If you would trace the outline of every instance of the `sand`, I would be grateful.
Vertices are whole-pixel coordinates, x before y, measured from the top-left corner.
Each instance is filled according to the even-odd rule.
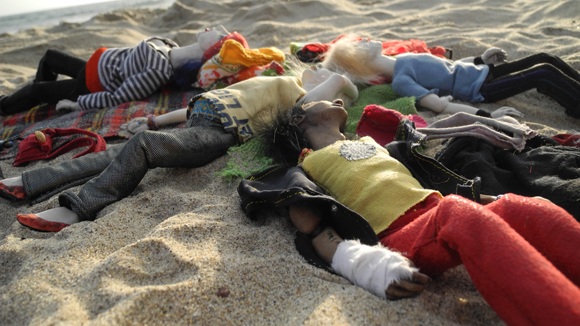
[[[272,214],[257,222],[251,221],[240,210],[235,181],[230,183],[212,175],[228,162],[225,156],[199,169],[158,169],[150,171],[132,195],[102,210],[95,222],[81,222],[56,233],[35,232],[22,226],[15,219],[17,213],[38,212],[58,205],[57,196],[34,206],[14,204],[0,198],[0,325],[181,325],[196,324],[295,325],[342,324],[365,325],[499,325],[504,324],[478,293],[463,267],[455,268],[434,279],[419,298],[391,302],[380,299],[343,279],[306,264],[293,246],[294,229],[285,218]],[[86,22],[28,29],[12,35],[0,34],[0,94],[8,94],[32,78],[38,61],[47,48],[55,48],[86,58],[99,46],[117,47],[130,46],[151,35],[166,36],[186,45],[196,41],[196,32],[206,27],[220,25],[243,34],[252,48],[275,46],[287,52],[289,42],[328,42],[343,32],[380,40],[415,38],[453,50],[454,58],[479,55],[488,47],[496,46],[505,49],[511,58],[519,58],[540,51],[556,54],[580,70],[580,7],[577,1],[506,0],[452,1],[397,0],[393,1],[354,0],[293,1],[205,1],[183,0],[166,9],[123,10],[99,15]],[[567,116],[557,103],[532,91],[499,103],[477,106],[491,110],[504,106],[512,106],[525,113],[524,123],[543,133],[574,132],[580,128],[580,121]],[[9,161],[0,162],[5,177],[12,177],[41,164],[55,164],[72,156],[68,154],[49,162],[39,162],[24,168],[12,168]],[[216,296],[220,287],[228,287],[229,297]],[[433,115],[422,113],[428,120],[433,121]]]

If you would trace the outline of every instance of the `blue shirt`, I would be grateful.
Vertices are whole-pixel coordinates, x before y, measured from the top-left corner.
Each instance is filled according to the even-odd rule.
[[[418,101],[424,96],[432,93],[442,96],[452,95],[456,99],[469,102],[480,102],[485,100],[479,91],[488,74],[490,68],[486,65],[476,65],[459,61],[453,62],[428,54],[422,54],[406,53],[397,56],[394,71],[394,77],[392,81],[393,90],[400,95],[409,97],[414,96]]]

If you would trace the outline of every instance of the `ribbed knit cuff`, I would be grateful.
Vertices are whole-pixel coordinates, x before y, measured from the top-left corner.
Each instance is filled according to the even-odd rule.
[[[476,57],[475,57],[473,62],[475,65],[479,65],[484,64],[484,62],[481,57],[482,56],[478,56]]]
[[[477,116],[487,117],[490,118],[491,116],[491,114],[483,110],[479,109],[476,113]]]

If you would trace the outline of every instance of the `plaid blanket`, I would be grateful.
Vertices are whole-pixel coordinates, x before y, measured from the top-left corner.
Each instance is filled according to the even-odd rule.
[[[159,115],[186,107],[191,97],[201,93],[201,88],[185,92],[158,92],[144,100],[125,103],[116,107],[97,110],[76,111],[68,113],[60,113],[55,110],[54,106],[42,105],[25,112],[14,115],[7,118],[0,129],[0,139],[5,141],[12,140],[13,146],[8,148],[0,147],[0,160],[15,158],[17,153],[19,140],[39,130],[47,128],[76,128],[85,129],[96,133],[106,138],[115,137],[129,138],[130,134],[121,132],[120,126],[134,118],[146,116],[150,114]],[[59,147],[71,138],[64,137],[52,146]]]

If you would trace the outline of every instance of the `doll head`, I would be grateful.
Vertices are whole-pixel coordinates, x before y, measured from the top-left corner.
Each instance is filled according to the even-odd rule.
[[[202,55],[207,50],[215,44],[222,38],[229,34],[221,24],[218,28],[211,28],[213,29],[206,28],[205,31],[201,31],[197,33],[197,41],[202,51]]]
[[[263,143],[264,154],[272,158],[277,163],[293,166],[297,164],[298,158],[303,148],[310,148],[309,144],[301,130],[296,123],[295,117],[304,115],[305,111],[302,104],[297,104],[289,110],[269,110],[270,117],[265,117],[254,122],[254,133]]]
[[[192,88],[197,79],[198,71],[205,62],[204,57],[205,52],[221,40],[228,33],[221,25],[220,27],[211,29],[208,28],[197,33],[197,43],[192,44],[185,47],[173,49],[172,52],[171,58],[174,69],[173,81],[182,90],[187,90]]]
[[[375,69],[367,64],[374,61],[381,56],[382,46],[381,42],[364,40],[359,42],[351,38],[343,38],[331,46],[323,58],[322,66],[331,71],[346,75],[349,79],[355,83],[364,83],[366,84],[382,80],[377,74]]]

